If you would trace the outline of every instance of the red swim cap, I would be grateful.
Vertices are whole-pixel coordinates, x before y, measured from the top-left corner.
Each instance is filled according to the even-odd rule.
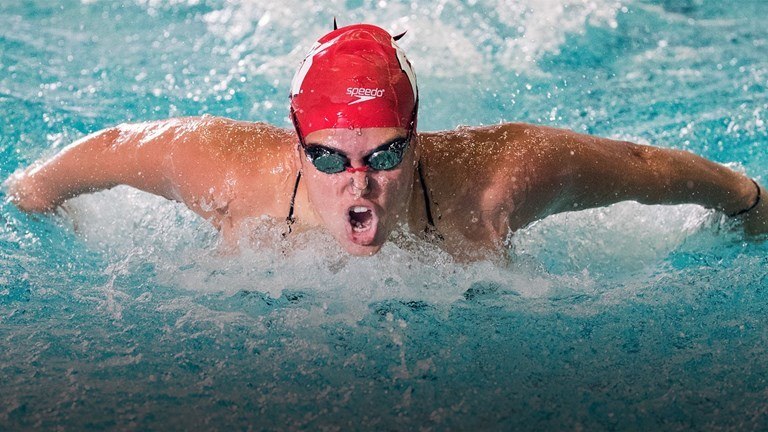
[[[407,59],[390,34],[377,26],[365,24],[357,24],[334,30],[317,40],[294,77],[291,86],[291,108],[294,124],[300,137],[321,129],[385,127],[410,127],[416,120],[416,105],[418,96],[415,75]]]

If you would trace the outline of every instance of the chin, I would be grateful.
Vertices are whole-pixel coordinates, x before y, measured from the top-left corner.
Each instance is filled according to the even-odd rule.
[[[383,245],[362,245],[351,243],[344,243],[342,245],[347,252],[351,255],[364,257],[365,256],[370,256],[374,255],[379,252]]]

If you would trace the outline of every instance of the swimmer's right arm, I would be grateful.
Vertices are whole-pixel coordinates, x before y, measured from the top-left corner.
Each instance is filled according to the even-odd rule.
[[[749,235],[758,235],[768,233],[768,202],[765,198],[766,189],[743,174],[689,152],[618,141],[564,132],[554,132],[558,134],[558,162],[560,166],[566,167],[563,184],[567,185],[561,194],[560,211],[603,206],[626,200],[632,200],[645,204],[678,204],[691,203],[714,209],[741,220],[745,231]]]
[[[120,125],[94,133],[75,142],[48,160],[33,165],[8,179],[7,183],[9,199],[20,209],[26,212],[50,212],[69,198],[82,194],[111,188],[123,184],[170,199],[181,201],[178,182],[171,176],[172,153],[180,139],[195,140],[182,132],[184,124],[193,119],[177,119],[149,123]]]

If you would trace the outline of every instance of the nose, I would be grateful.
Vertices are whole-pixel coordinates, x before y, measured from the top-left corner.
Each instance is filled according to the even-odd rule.
[[[356,196],[354,197],[359,198],[366,194],[369,190],[368,175],[366,171],[356,171],[350,175],[351,192]]]

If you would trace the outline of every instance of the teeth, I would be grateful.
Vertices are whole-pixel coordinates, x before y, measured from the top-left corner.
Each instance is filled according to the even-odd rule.
[[[352,208],[351,211],[355,213],[364,213],[368,211],[368,208],[360,206],[356,206]]]

